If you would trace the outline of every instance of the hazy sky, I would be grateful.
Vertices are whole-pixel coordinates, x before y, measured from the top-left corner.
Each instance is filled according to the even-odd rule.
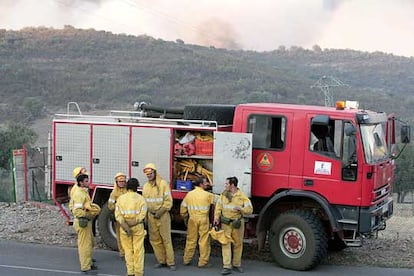
[[[378,51],[414,57],[414,0],[0,0],[0,29],[17,30],[26,27],[35,26],[61,28],[65,25],[71,25],[77,28],[101,30],[136,35],[146,34],[153,37],[174,41],[179,38],[188,43],[220,47],[265,51],[277,49],[280,45],[310,48],[316,44],[323,48],[352,49],[371,52]]]

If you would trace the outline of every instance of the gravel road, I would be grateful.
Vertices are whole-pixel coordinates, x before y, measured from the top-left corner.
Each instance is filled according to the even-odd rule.
[[[387,229],[380,232],[376,238],[365,239],[363,247],[351,248],[347,248],[339,252],[331,252],[322,263],[334,265],[373,266],[387,267],[414,268],[414,218],[411,211],[408,215],[400,216],[396,213],[388,222]],[[76,234],[72,226],[65,226],[65,220],[60,214],[56,206],[33,202],[19,203],[10,203],[0,202],[0,239],[52,245],[56,245],[68,247],[76,247]],[[272,261],[269,250],[267,249],[260,253],[246,245],[243,258]],[[183,243],[183,239],[177,238],[174,241],[174,246],[176,250],[176,254],[181,254]],[[213,243],[212,254],[219,256],[221,254],[219,246]],[[96,247],[106,249],[105,245],[101,243],[98,235],[96,239]]]

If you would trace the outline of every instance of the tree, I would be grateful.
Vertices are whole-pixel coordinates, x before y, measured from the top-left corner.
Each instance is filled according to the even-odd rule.
[[[43,112],[44,104],[42,100],[38,97],[28,97],[24,99],[23,104],[25,109],[29,114],[31,118],[32,119],[36,119],[41,117]]]
[[[34,131],[20,123],[9,122],[4,126],[0,127],[0,167],[5,169],[9,169],[10,164],[10,151],[13,149],[20,149],[24,145],[30,145],[36,141],[38,135]]]
[[[322,51],[321,47],[318,45],[314,45],[312,48],[313,51],[317,53],[321,53]]]
[[[401,155],[396,161],[396,171],[394,189],[393,193],[397,193],[397,202],[402,203],[406,195],[414,190],[414,147],[410,144],[408,144],[404,151]]]

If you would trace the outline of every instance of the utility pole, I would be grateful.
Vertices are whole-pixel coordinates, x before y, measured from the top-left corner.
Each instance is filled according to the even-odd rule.
[[[334,106],[332,87],[336,87],[347,86],[349,85],[345,84],[341,81],[331,76],[323,76],[311,86],[312,90],[314,88],[318,88],[323,92],[325,99],[325,106]]]

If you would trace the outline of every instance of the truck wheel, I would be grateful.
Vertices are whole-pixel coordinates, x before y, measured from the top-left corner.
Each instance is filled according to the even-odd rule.
[[[113,212],[108,209],[108,203],[105,203],[102,208],[101,212],[98,218],[98,229],[102,240],[105,244],[107,246],[113,250],[118,250],[118,247],[116,237],[115,226],[113,221],[111,221],[110,216],[111,212]]]
[[[217,123],[221,125],[232,124],[235,109],[234,105],[209,104],[192,104],[184,106],[184,119],[189,120],[202,120],[217,121]]]
[[[278,216],[274,221],[269,233],[269,241],[270,249],[275,260],[279,265],[285,268],[302,271],[311,269],[318,265],[327,254],[327,234],[320,219],[311,212],[302,210],[290,210]]]

